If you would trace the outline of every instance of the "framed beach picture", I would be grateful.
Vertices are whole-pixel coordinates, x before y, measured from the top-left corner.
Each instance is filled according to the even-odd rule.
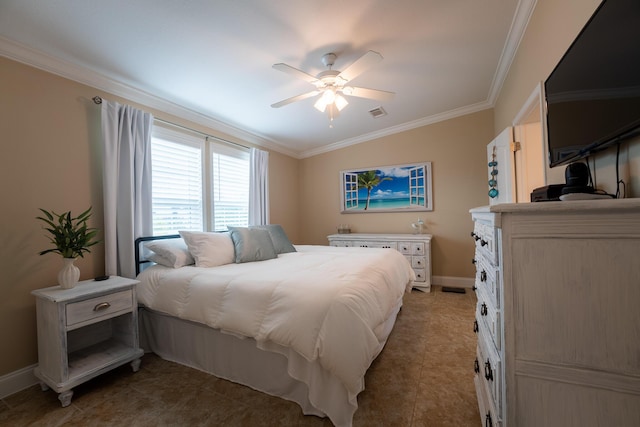
[[[399,212],[432,211],[432,192],[431,161],[413,164],[352,169],[340,172],[341,192],[341,213]]]

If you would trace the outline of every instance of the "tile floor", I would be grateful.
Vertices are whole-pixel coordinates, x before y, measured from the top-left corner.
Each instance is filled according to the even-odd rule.
[[[0,425],[19,426],[332,426],[330,420],[303,415],[297,405],[162,359],[152,354],[144,355],[140,371],[134,374],[128,365],[122,367],[75,388],[71,406],[62,409],[54,391],[42,392],[37,385],[0,400]],[[476,297],[470,290],[463,294],[443,292],[438,286],[430,293],[414,291],[406,295],[404,304],[385,349],[373,363],[366,376],[366,389],[358,396],[359,408],[354,417],[353,425],[366,427],[385,426],[453,426],[460,427],[481,425],[473,382],[473,365],[476,339],[472,329]]]

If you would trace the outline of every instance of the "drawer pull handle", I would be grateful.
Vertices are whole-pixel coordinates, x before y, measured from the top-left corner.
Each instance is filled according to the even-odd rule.
[[[479,326],[477,320],[474,320],[473,328],[473,332],[476,333],[479,331]]]
[[[472,290],[475,291],[476,291],[477,287],[476,288],[475,283],[472,287]]]
[[[490,412],[487,412],[485,419],[485,427],[493,427],[492,418]]]
[[[110,303],[108,302],[103,302],[96,305],[93,310],[97,312],[103,310],[107,309],[110,307]]]
[[[477,358],[476,358],[474,362],[474,371],[475,373],[479,373],[480,371],[479,362]]]
[[[482,282],[486,282],[487,278],[487,274],[485,270],[483,270],[480,274],[480,279]]]
[[[481,307],[480,312],[481,315],[486,316],[488,313],[488,308],[486,304],[487,303],[482,303]]]
[[[483,245],[483,247],[487,245],[488,242],[483,239],[483,240],[480,241],[482,247]]]
[[[475,241],[481,240],[479,239],[481,238],[477,235],[474,236]]]
[[[488,359],[487,362],[485,364],[485,377],[488,381],[489,380],[493,381],[493,375],[490,362]]]
[[[472,258],[472,264],[474,264],[474,266],[477,262],[478,261],[474,258],[473,260]]]
[[[471,234],[470,232],[471,237],[475,238],[476,234],[476,233],[472,231]]]

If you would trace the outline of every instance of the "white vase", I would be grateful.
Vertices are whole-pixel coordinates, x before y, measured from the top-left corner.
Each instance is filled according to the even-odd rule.
[[[70,289],[74,287],[77,283],[79,279],[80,273],[79,268],[74,265],[76,258],[63,258],[64,265],[58,274],[58,282],[61,287],[65,289]]]

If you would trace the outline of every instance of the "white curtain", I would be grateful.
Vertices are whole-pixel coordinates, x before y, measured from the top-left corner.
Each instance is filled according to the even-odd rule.
[[[116,275],[135,278],[134,240],[139,237],[152,234],[151,162],[151,133],[153,118],[151,114],[129,106],[103,100],[101,113],[103,146],[104,237],[105,247],[105,274]]]
[[[255,148],[250,148],[250,177],[249,200],[249,225],[264,225],[269,224],[269,200],[268,177],[268,173],[269,153]]]

